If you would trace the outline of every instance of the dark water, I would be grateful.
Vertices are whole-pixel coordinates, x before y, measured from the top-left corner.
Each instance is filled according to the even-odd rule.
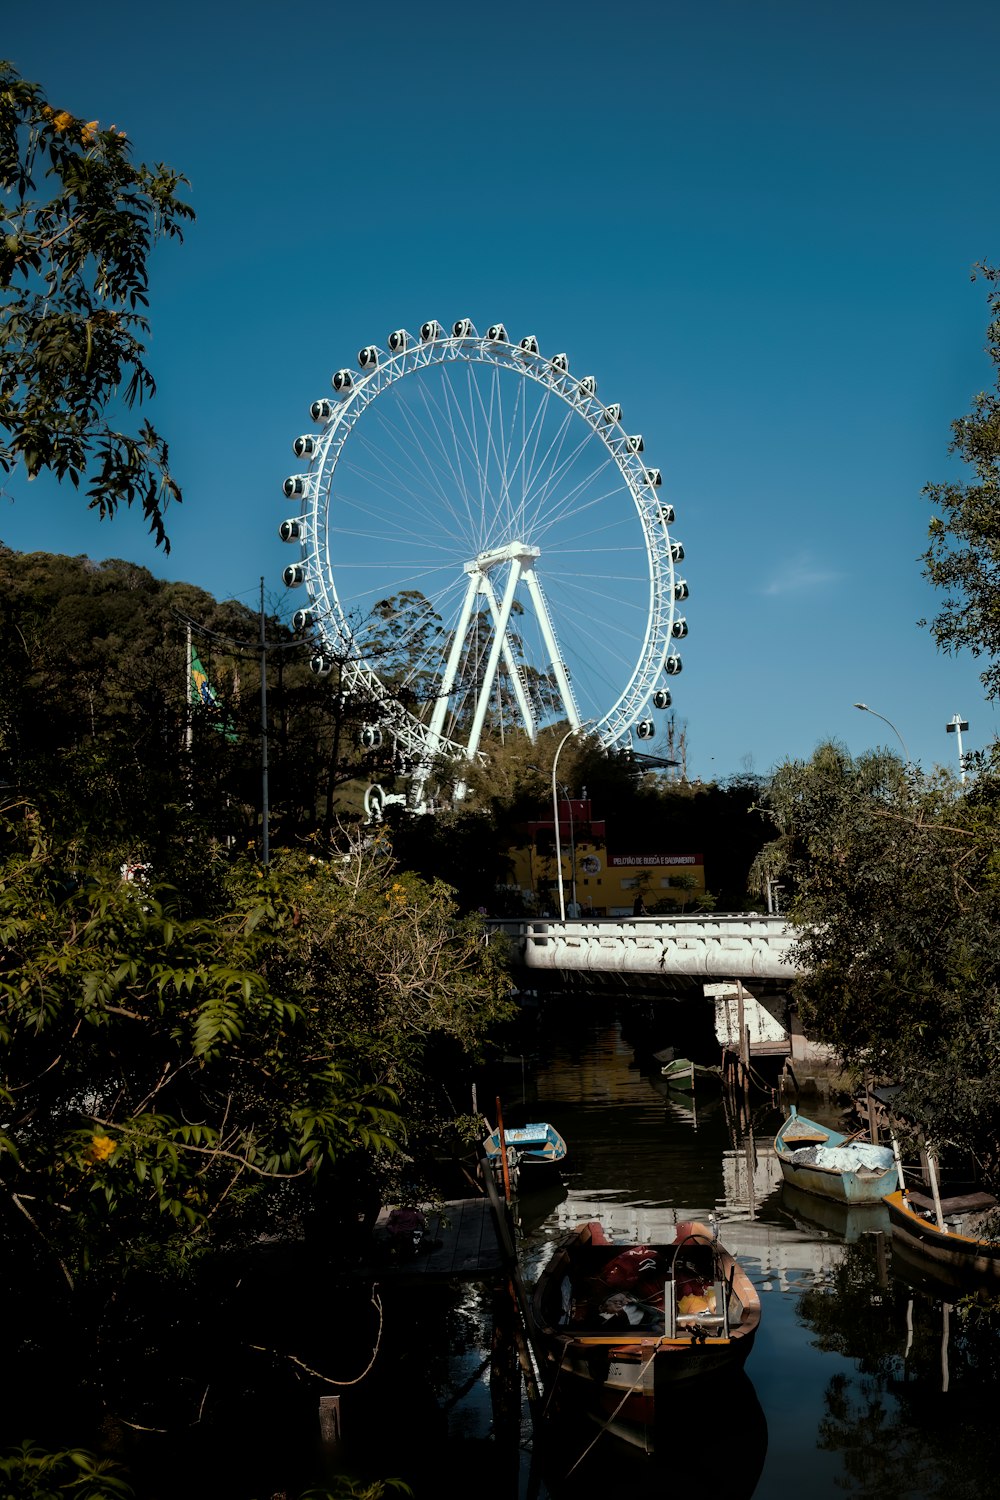
[[[490,1312],[486,1294],[472,1288],[422,1307],[419,1339],[404,1327],[404,1310],[387,1307],[385,1341],[377,1424],[373,1427],[371,1393],[345,1404],[345,1423],[354,1436],[353,1457],[370,1472],[401,1475],[423,1496],[472,1491],[482,1496],[551,1500],[582,1493],[667,1497],[693,1485],[708,1495],[775,1500],[855,1496],[907,1498],[1000,1496],[1000,1451],[995,1414],[1000,1338],[987,1310],[950,1307],[938,1291],[913,1285],[891,1252],[882,1208],[852,1215],[782,1189],[770,1142],[781,1117],[768,1103],[756,1110],[751,1133],[736,1134],[720,1099],[707,1097],[693,1109],[656,1089],[657,1080],[637,1067],[619,1021],[574,1023],[572,1040],[539,1038],[537,1057],[511,1067],[505,1086],[509,1118],[551,1119],[570,1145],[563,1187],[524,1197],[519,1205],[521,1269],[530,1284],[558,1237],[582,1218],[599,1218],[614,1239],[633,1243],[670,1241],[678,1219],[717,1214],[722,1241],[737,1255],[762,1295],[762,1322],[742,1379],[723,1389],[678,1395],[661,1451],[651,1458],[589,1428],[537,1436],[524,1409],[511,1427],[495,1426],[490,1388]]]

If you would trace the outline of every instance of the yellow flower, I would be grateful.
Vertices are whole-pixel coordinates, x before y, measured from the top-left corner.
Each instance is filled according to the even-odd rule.
[[[116,1144],[112,1138],[102,1135],[95,1135],[92,1139],[90,1150],[91,1159],[96,1162],[104,1162],[115,1152]]]

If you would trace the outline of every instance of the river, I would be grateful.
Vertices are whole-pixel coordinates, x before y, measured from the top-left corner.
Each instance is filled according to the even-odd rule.
[[[657,1076],[640,1065],[620,1019],[594,1013],[567,1028],[563,1001],[539,1024],[534,1054],[510,1062],[504,1084],[507,1120],[550,1119],[570,1148],[561,1187],[524,1197],[518,1205],[520,1266],[529,1285],[560,1236],[582,1218],[599,1218],[613,1238],[632,1243],[670,1242],[678,1219],[716,1214],[723,1242],[740,1260],[761,1294],[763,1313],[744,1379],[723,1396],[709,1389],[680,1399],[665,1450],[650,1458],[590,1429],[537,1437],[524,1406],[511,1443],[494,1430],[489,1387],[489,1311],[481,1292],[469,1288],[424,1311],[419,1340],[411,1332],[385,1354],[397,1363],[394,1418],[383,1405],[377,1439],[361,1405],[346,1411],[371,1472],[406,1477],[420,1496],[459,1493],[459,1487],[500,1500],[549,1500],[593,1492],[664,1497],[690,1487],[734,1500],[874,1496],[913,1499],[1000,1495],[1000,1442],[996,1436],[997,1321],[989,1309],[951,1307],[936,1290],[913,1285],[893,1257],[881,1207],[857,1218],[783,1189],[770,1143],[782,1116],[766,1094],[753,1111],[749,1131],[737,1132],[719,1095],[705,1092],[693,1108],[657,1089]],[[836,1113],[803,1099],[803,1111],[836,1124]]]

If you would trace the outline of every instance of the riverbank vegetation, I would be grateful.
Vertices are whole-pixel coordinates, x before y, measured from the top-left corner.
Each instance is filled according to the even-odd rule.
[[[837,744],[821,745],[809,761],[784,764],[774,772],[764,800],[775,834],[754,865],[757,885],[780,878],[789,915],[801,928],[797,958],[807,973],[796,985],[806,1027],[857,1072],[899,1085],[893,1110],[917,1126],[934,1148],[972,1165],[1000,1196],[1000,946],[1000,745],[969,759],[962,779],[940,768],[928,774],[885,753],[852,758]],[[932,509],[925,574],[946,596],[929,629],[944,651],[967,649],[983,660],[982,682],[988,700],[1000,695],[1000,543],[1000,388],[976,396],[970,413],[953,422],[953,448],[972,477],[927,486]],[[987,355],[1000,373],[1000,272],[980,266],[988,287]]]

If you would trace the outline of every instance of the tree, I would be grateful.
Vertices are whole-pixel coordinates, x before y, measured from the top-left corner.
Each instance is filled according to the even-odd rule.
[[[120,407],[133,408],[155,393],[155,382],[144,361],[149,253],[158,238],[181,238],[181,226],[194,212],[176,196],[185,179],[164,165],[133,164],[127,135],[113,125],[105,129],[49,104],[39,85],[22,80],[10,63],[0,61],[0,182],[5,192],[0,243],[0,465],[8,473],[22,462],[30,479],[47,470],[77,486],[85,480],[90,504],[103,517],[113,515],[120,504],[140,504],[158,545],[169,551],[164,517],[169,502],[182,495],[170,472],[167,444],[146,419],[131,433],[117,426]]]
[[[993,1183],[1000,1182],[1000,958],[995,940],[1000,918],[1000,780],[986,768],[963,797],[947,772],[920,782],[893,756],[873,753],[853,760],[838,744],[820,746],[808,763],[789,763],[777,769],[764,800],[780,836],[761,854],[757,867],[781,876],[787,913],[800,931],[795,953],[804,973],[794,987],[810,1034],[835,1048],[845,1065],[902,1084],[895,1111],[921,1125],[937,1147],[952,1145],[976,1157]]]
[[[998,375],[998,389],[976,395],[970,414],[953,421],[951,450],[970,466],[976,478],[969,482],[945,482],[928,485],[924,491],[936,509],[929,525],[929,545],[923,557],[925,576],[946,595],[944,607],[929,625],[937,644],[948,653],[963,648],[992,660],[980,675],[990,699],[1000,694],[1000,284],[1000,269],[981,264],[975,271],[991,284],[988,302],[992,317],[987,329],[987,351]]]
[[[149,879],[130,884],[94,857],[85,862],[47,839],[32,816],[6,830],[12,852],[0,867],[0,1089],[5,1108],[0,1137],[0,1217],[6,1244],[44,1248],[70,1285],[95,1272],[102,1281],[150,1261],[184,1261],[211,1247],[230,1247],[331,1200],[323,1181],[334,1179],[342,1216],[370,1198],[376,1178],[391,1183],[391,1159],[409,1127],[427,1127],[428,1056],[443,1044],[459,1057],[475,1053],[490,1027],[507,1014],[502,958],[474,922],[459,922],[448,888],[399,872],[384,845],[354,846],[322,860],[289,855],[265,873],[249,863],[217,867],[214,904],[194,914],[184,896]]]

